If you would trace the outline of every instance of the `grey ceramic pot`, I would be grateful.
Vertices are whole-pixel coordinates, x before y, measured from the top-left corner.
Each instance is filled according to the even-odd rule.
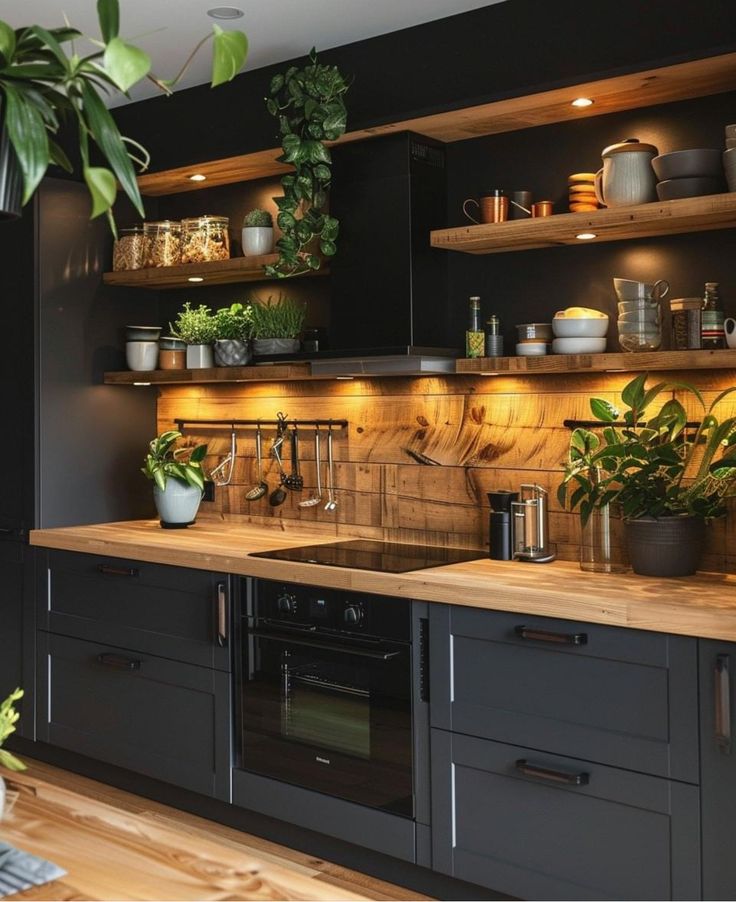
[[[155,484],[154,489],[154,499],[159,516],[162,522],[170,526],[186,526],[194,521],[202,499],[202,493],[198,488],[181,482],[176,478],[168,477],[164,492]]]
[[[272,338],[268,339],[253,339],[253,352],[255,356],[264,356],[290,354],[297,353],[300,348],[300,343],[298,339],[291,339]]]
[[[703,519],[699,517],[681,515],[657,519],[649,517],[626,520],[626,534],[630,563],[635,573],[647,576],[674,577],[691,575],[696,572],[701,557],[704,540],[705,526]]]
[[[220,339],[215,341],[214,348],[214,360],[216,366],[245,366],[251,359],[250,343],[246,341],[230,339]]]
[[[214,366],[213,350],[211,345],[200,344],[196,345],[187,345],[186,356],[186,364],[188,369],[211,368]]]

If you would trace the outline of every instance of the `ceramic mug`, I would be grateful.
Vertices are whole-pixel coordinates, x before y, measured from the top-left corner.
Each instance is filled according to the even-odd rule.
[[[126,344],[126,360],[128,367],[131,371],[152,371],[156,369],[158,358],[159,349],[158,342],[154,341],[128,341]]]
[[[724,320],[724,330],[726,342],[729,348],[736,349],[736,319],[729,317]]]
[[[481,196],[479,201],[469,198],[464,201],[462,207],[465,216],[473,223],[480,224],[504,222],[508,219],[509,199],[501,191],[497,190]],[[479,209],[480,221],[469,213],[467,207],[472,204]]]

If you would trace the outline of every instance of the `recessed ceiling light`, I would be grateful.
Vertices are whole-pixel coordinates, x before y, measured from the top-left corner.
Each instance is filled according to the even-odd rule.
[[[197,276],[191,276],[193,277],[188,277],[188,281],[194,283],[199,283],[204,281],[203,277]]]
[[[196,173],[188,177],[188,179],[194,182],[203,182],[207,178],[204,174]]]
[[[479,373],[482,376],[497,376],[501,374],[498,372],[489,372],[483,371]]]
[[[237,7],[225,6],[218,6],[207,10],[207,15],[212,18],[223,20],[230,20],[240,18],[244,16],[244,11]]]
[[[337,381],[351,381],[355,378],[354,377],[350,375],[344,375],[340,376],[335,377]]]
[[[597,237],[597,233],[588,232],[584,232],[576,235],[575,237],[579,240],[591,240]]]
[[[591,99],[586,97],[580,97],[575,99],[571,103],[571,105],[577,108],[585,108],[591,106],[595,102]]]
[[[149,382],[134,382],[133,385],[136,386],[149,386],[152,384]]]

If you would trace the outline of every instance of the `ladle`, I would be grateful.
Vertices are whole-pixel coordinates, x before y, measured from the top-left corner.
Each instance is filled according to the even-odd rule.
[[[318,425],[316,428],[314,439],[316,474],[316,494],[314,493],[307,499],[298,503],[299,508],[307,508],[316,506],[321,502],[322,498],[321,471],[321,438]]]
[[[327,443],[328,471],[328,500],[324,508],[327,512],[332,512],[336,509],[338,505],[334,495],[334,471],[333,448],[333,441],[332,428],[330,427],[328,432]]]
[[[258,423],[256,434],[256,441],[257,483],[245,495],[246,500],[250,502],[259,500],[264,497],[268,489],[268,485],[265,480],[263,474],[262,447],[262,440],[261,427]]]
[[[282,414],[278,414],[279,420],[279,425],[277,428],[277,435],[273,442],[271,453],[276,461],[279,473],[280,483],[269,495],[269,504],[274,507],[283,504],[287,497],[287,493],[283,486],[287,479],[287,475],[283,468],[283,462],[280,453],[281,447],[283,446],[285,429],[284,422],[285,418]]]

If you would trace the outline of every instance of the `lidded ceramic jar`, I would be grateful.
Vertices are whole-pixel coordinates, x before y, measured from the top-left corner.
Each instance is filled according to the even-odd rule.
[[[635,138],[630,138],[607,147],[602,151],[603,167],[596,175],[595,186],[596,195],[600,204],[610,207],[639,204],[656,201],[656,178],[651,162],[658,154],[658,150],[654,145],[640,142]]]

